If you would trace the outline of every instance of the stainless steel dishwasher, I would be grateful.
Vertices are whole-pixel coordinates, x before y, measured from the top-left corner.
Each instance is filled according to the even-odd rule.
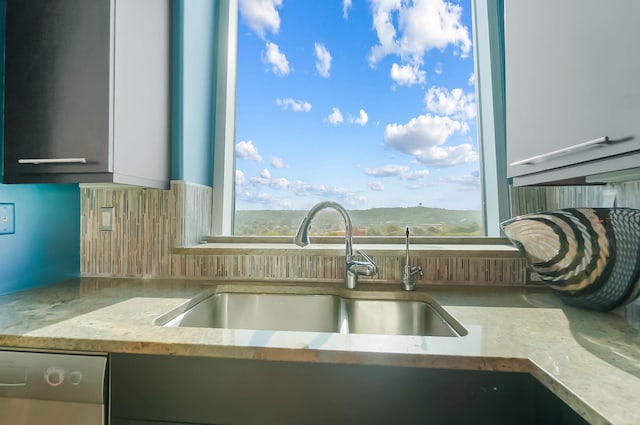
[[[25,425],[101,425],[106,424],[105,401],[105,376],[107,357],[103,356],[13,351],[0,351],[0,425],[14,424]]]

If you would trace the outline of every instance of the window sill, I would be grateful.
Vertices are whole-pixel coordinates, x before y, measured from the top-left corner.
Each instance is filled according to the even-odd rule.
[[[192,246],[174,248],[173,253],[184,255],[284,255],[307,256],[339,256],[344,255],[344,239],[340,237],[321,237],[311,238],[311,244],[303,248],[295,245],[290,237],[211,237],[206,239],[206,243]],[[447,257],[456,256],[470,257],[521,258],[522,254],[505,238],[491,237],[411,237],[410,251],[412,255],[417,255],[433,257]],[[365,251],[370,255],[380,257],[397,257],[405,254],[405,242],[403,237],[353,237],[353,243],[354,251],[360,249]]]

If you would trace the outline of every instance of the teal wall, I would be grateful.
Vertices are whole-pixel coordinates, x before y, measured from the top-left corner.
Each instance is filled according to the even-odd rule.
[[[80,272],[80,198],[78,185],[6,185],[0,184],[0,202],[15,203],[15,234],[0,235],[0,294],[12,292],[33,287],[57,282],[79,276]]]
[[[0,184],[0,203],[15,203],[15,234],[0,235],[0,294],[11,292],[65,280],[79,275],[80,267],[80,198],[78,185],[8,185]],[[5,11],[5,0],[0,2],[0,57],[4,57]],[[4,82],[4,61],[0,61],[0,79]],[[1,93],[0,110],[2,110],[4,89]],[[2,164],[2,150],[0,150],[0,164]]]
[[[174,5],[174,104],[172,166],[172,179],[177,180],[185,180],[195,183],[212,186],[213,172],[213,122],[215,98],[216,47],[216,25],[218,1],[204,0],[175,0]]]

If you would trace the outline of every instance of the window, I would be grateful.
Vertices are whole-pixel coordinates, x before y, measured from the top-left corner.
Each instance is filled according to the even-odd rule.
[[[487,197],[481,197],[481,176],[488,181],[479,164],[476,121],[476,101],[471,1],[417,0],[390,5],[379,0],[310,2],[279,0],[264,1],[240,0],[237,55],[236,138],[231,142],[226,134],[226,182],[235,175],[234,202],[214,202],[214,208],[235,203],[235,234],[292,234],[306,211],[319,200],[336,200],[351,210],[356,228],[364,235],[399,234],[408,223],[420,234],[481,234],[481,211],[486,208]],[[233,143],[236,168],[229,173],[229,144]],[[228,41],[231,60],[235,44]],[[502,8],[491,3],[494,14]],[[251,227],[251,222],[268,226]],[[228,30],[232,39],[233,23]]]

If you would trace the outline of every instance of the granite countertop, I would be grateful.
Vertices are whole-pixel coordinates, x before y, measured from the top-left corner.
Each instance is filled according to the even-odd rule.
[[[46,350],[135,353],[315,362],[529,372],[590,422],[598,424],[639,424],[640,418],[640,302],[611,313],[588,312],[565,306],[544,288],[522,288],[420,287],[414,297],[431,296],[468,330],[468,335],[459,338],[241,330],[193,328],[168,328],[155,325],[169,319],[168,312],[182,310],[220,288],[213,282],[193,280],[167,279],[82,278],[62,283],[7,295],[0,296],[0,347]],[[362,285],[362,292],[389,291],[389,285]],[[290,288],[317,288],[318,284],[294,283]],[[331,291],[345,291],[334,283],[320,283]],[[391,297],[405,297],[407,293],[393,292]],[[235,288],[250,284],[237,283]]]

